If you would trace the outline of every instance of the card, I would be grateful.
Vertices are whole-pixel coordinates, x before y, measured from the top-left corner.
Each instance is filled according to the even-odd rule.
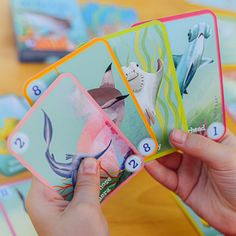
[[[222,73],[217,24],[216,16],[210,11],[207,10],[163,19],[162,20],[167,28],[167,29],[178,78],[181,92],[183,98],[184,106],[188,122],[189,132],[202,134],[212,139],[217,140],[221,139],[224,136],[226,127],[225,118],[224,99]]]
[[[9,225],[7,216],[5,210],[2,206],[0,202],[0,224],[1,234],[3,235],[10,236],[14,235],[13,233],[15,232],[12,230],[11,229]]]
[[[40,97],[53,79],[56,80],[55,74],[72,73],[81,82],[82,86],[86,88],[92,96],[124,134],[139,151],[144,156],[149,157],[156,153],[158,146],[158,142],[152,129],[145,117],[143,112],[134,95],[121,69],[115,56],[106,40],[102,39],[96,39],[84,45],[66,57],[62,59],[48,68],[42,73],[31,79],[26,85],[25,89],[26,93],[26,97],[30,99],[31,95],[34,94],[34,99]]]
[[[169,142],[169,135],[173,128],[177,128],[186,130],[187,128],[185,116],[177,79],[168,40],[167,34],[164,25],[157,21],[153,21],[140,26],[125,30],[105,37],[108,41],[116,55],[122,68],[127,80],[141,107],[148,121],[157,137],[159,144],[159,149],[156,155],[145,160],[149,161],[175,151]]]
[[[11,9],[16,40],[18,52],[19,60],[23,62],[49,62],[57,60],[75,49],[79,44],[88,41],[88,36],[87,31],[81,12],[78,2],[75,0],[54,0],[50,1],[46,0],[11,0]]]
[[[236,121],[236,71],[232,71],[230,72],[225,72],[224,75],[224,84],[225,98],[226,108],[231,117]]]
[[[223,236],[223,234],[222,234],[218,231],[212,227],[205,221],[198,216],[192,209],[185,204],[183,202],[180,198],[176,197],[177,204],[179,205],[191,222],[199,234],[199,235],[206,236]]]
[[[0,118],[0,173],[6,176],[10,176],[15,174],[24,170],[23,166],[13,157],[9,154],[6,143],[7,139],[10,134],[14,129],[18,123],[20,119],[24,118],[23,117],[26,113],[28,109],[27,105],[25,101],[22,97],[18,97],[14,95],[7,95],[3,96],[0,96],[0,109],[1,113]]]
[[[2,227],[1,230],[1,235],[14,235],[12,236],[21,235],[29,235],[36,236],[37,234],[32,224],[25,207],[25,200],[29,190],[31,182],[31,180],[25,180],[23,181],[22,181],[11,184],[0,186],[0,203],[2,206],[2,211],[8,224],[8,228],[6,232],[10,231],[12,233],[6,234],[2,234]]]
[[[17,127],[11,136],[8,141],[8,146],[14,156],[27,168],[46,185],[55,188],[66,199],[71,199],[76,182],[77,174],[81,161],[87,157],[93,157],[99,160],[101,171],[100,200],[101,202],[115,190],[123,184],[142,168],[143,160],[139,155],[137,150],[121,132],[100,106],[96,103],[91,94],[84,89],[77,78],[71,74],[63,74],[56,80],[36,103],[27,115]],[[83,73],[79,76],[83,80]],[[88,80],[90,78],[85,75]]]
[[[130,8],[124,8],[113,5],[102,4],[91,2],[93,3],[87,3],[83,5],[82,6],[82,14],[90,36],[90,38],[99,37],[125,29],[129,27],[138,21],[138,15],[136,11],[134,9]]]
[[[189,132],[201,134],[215,140],[219,140],[224,136],[226,128],[223,85],[221,62],[218,36],[217,23],[215,15],[211,11],[206,10],[160,19],[166,26],[169,38],[178,79],[189,129]]]

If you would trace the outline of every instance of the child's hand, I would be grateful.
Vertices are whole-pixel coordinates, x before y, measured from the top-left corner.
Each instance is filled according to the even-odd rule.
[[[82,163],[79,170],[77,184],[72,202],[65,201],[58,193],[42,184],[37,179],[33,179],[32,185],[26,204],[29,214],[38,234],[44,236],[71,236],[75,235],[82,236],[105,236],[109,235],[107,223],[102,213],[99,201],[99,181],[100,183],[98,165],[96,160],[92,158],[87,158]]]
[[[188,134],[178,130],[174,130],[171,134],[170,139],[172,144],[184,153],[175,153],[146,164],[146,170],[158,181],[166,187],[178,194],[183,201],[193,209],[196,213],[207,221],[211,225],[225,234],[236,234],[236,139],[233,135],[228,133],[222,141],[218,143],[196,134]]]

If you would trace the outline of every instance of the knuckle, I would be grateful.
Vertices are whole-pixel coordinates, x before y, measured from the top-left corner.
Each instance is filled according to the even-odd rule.
[[[188,149],[192,149],[196,151],[200,151],[204,148],[209,146],[211,144],[211,140],[203,137],[197,134],[188,134],[186,141],[186,146]]]
[[[93,216],[97,214],[98,210],[98,209],[97,205],[96,205],[92,203],[80,203],[76,205],[74,209],[76,210],[74,211],[77,211],[81,213],[82,211],[83,213],[83,217],[85,216],[89,216],[93,215]]]

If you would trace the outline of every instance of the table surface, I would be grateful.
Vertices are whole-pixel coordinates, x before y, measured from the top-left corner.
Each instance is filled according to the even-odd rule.
[[[121,235],[125,236],[132,235],[142,236],[147,235],[172,235],[193,236],[197,235],[195,230],[182,211],[177,205],[175,200],[171,193],[157,183],[146,173],[143,170],[138,176],[130,181],[125,187],[109,200],[103,207],[104,212],[109,222],[111,234],[115,236]],[[1,50],[0,61],[0,69],[3,73],[0,77],[0,94],[11,93],[22,95],[22,87],[26,80],[47,66],[43,64],[22,64],[17,61],[17,57],[13,31],[11,25],[11,19],[8,4],[8,0],[2,0],[0,11],[0,22],[3,22],[0,32],[0,46]],[[170,15],[178,14],[184,12],[194,10],[193,6],[188,6],[180,0],[145,0],[147,1],[139,0],[100,0],[101,3],[113,3],[136,8],[139,13],[142,20],[147,19],[152,19]],[[30,173],[24,173],[9,179],[0,176],[0,182],[4,183],[22,178],[30,177]],[[227,116],[229,127],[233,127],[233,121]]]

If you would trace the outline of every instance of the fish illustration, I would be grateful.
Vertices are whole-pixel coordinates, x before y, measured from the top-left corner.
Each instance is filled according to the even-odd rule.
[[[127,153],[130,153],[130,148],[127,144],[108,124],[104,123],[104,119],[100,115],[93,111],[89,107],[89,111],[84,114],[90,113],[87,119],[83,130],[83,134],[80,139],[77,146],[77,150],[81,150],[85,153],[93,153],[97,150],[103,150],[106,144],[112,139],[112,143],[110,149],[100,158],[101,165],[107,170],[109,170],[110,175],[112,175],[120,170],[120,167],[124,161],[124,158],[126,158]],[[124,119],[125,107],[125,100],[129,95],[123,95],[116,87],[115,82],[112,71],[112,64],[111,62],[104,71],[104,75],[101,79],[101,83],[99,87],[89,90],[88,92],[91,96],[100,106],[110,119],[119,127]],[[82,107],[84,110],[84,102],[81,94],[78,90],[73,92],[73,99],[72,103],[74,107],[76,113],[79,118],[83,112]]]
[[[135,62],[131,62],[128,67],[123,66],[122,68],[125,75],[137,100],[141,107],[149,124],[155,124],[156,108],[156,101],[157,95],[159,88],[163,75],[163,64],[162,62],[159,58],[157,61],[157,68],[156,73],[149,73],[142,70],[140,66],[136,63]]]
[[[80,154],[73,155],[69,154],[66,155],[66,160],[71,160],[71,162],[69,163],[63,163],[57,162],[54,156],[54,154],[50,153],[50,146],[52,138],[53,132],[52,124],[49,117],[48,116],[45,111],[43,111],[44,115],[44,139],[47,145],[47,149],[45,153],[45,155],[49,165],[54,172],[55,173],[60,176],[66,178],[71,178],[72,180],[72,184],[73,188],[75,188],[77,177],[78,170],[83,159],[90,157],[97,159],[104,155],[109,148],[112,142],[112,140],[110,140],[110,141],[106,148],[102,151],[94,155]]]
[[[209,38],[212,34],[212,30],[208,24],[204,23],[200,23],[195,25],[189,30],[188,35],[188,39],[189,45],[187,49],[183,55],[173,55],[173,57],[175,65],[177,72],[181,94],[183,97],[183,94],[188,94],[187,89],[194,77],[198,69],[209,64],[213,63],[214,61],[213,59],[208,57],[204,57],[205,44],[205,40]]]
[[[115,83],[114,78],[112,72],[112,62],[107,68],[104,75],[102,82],[99,88],[92,89],[88,91],[89,93],[93,98],[101,107],[106,113],[109,117],[116,125],[120,126],[121,123],[124,117],[125,100],[129,95],[130,94],[124,95],[115,87]]]

